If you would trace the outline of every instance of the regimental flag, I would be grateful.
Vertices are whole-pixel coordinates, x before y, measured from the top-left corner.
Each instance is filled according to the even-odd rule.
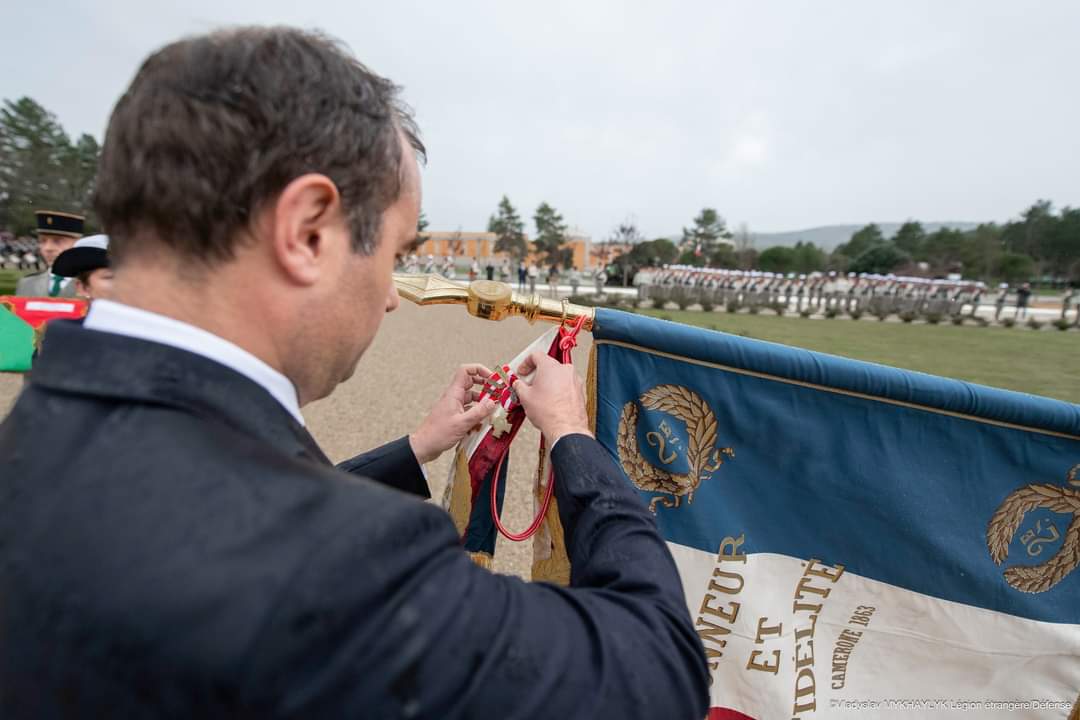
[[[1080,689],[1080,406],[821,354],[613,311],[597,310],[590,378],[596,434],[653,511],[680,569],[687,600],[712,671],[712,718],[952,717],[951,711],[974,710],[977,718],[1011,707],[1020,717],[1067,718]]]
[[[85,316],[88,305],[86,301],[80,299],[38,298],[11,296],[0,296],[0,372],[25,372],[30,369],[33,355],[39,345],[47,322],[54,319],[77,319]]]

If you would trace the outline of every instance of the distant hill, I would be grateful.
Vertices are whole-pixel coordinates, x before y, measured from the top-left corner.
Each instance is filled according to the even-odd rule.
[[[853,234],[865,225],[859,224],[830,225],[794,231],[767,233],[759,233],[751,232],[754,242],[754,246],[758,251],[774,246],[793,246],[800,241],[813,243],[827,252],[839,245],[848,242]],[[943,227],[947,227],[966,231],[977,227],[978,223],[957,221],[923,222],[922,224],[927,233],[933,232]],[[891,238],[903,224],[893,222],[879,222],[878,225],[886,238]]]

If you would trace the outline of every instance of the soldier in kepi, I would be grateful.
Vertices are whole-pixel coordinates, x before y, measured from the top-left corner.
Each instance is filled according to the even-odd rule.
[[[47,267],[45,271],[25,276],[18,281],[15,292],[17,296],[38,297],[75,297],[75,287],[72,280],[52,273],[52,266],[58,256],[64,251],[72,247],[78,239],[83,236],[84,224],[84,216],[52,211],[36,211],[39,252]]]

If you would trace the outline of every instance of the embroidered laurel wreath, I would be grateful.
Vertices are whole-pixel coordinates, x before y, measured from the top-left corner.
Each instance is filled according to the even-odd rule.
[[[639,397],[643,407],[668,413],[685,423],[687,434],[686,456],[690,471],[682,474],[672,473],[656,467],[641,454],[637,440],[637,424],[639,413],[636,401],[627,402],[623,408],[617,436],[617,446],[621,465],[628,476],[639,489],[671,495],[671,499],[661,496],[654,497],[650,503],[650,510],[655,511],[658,502],[666,507],[678,507],[682,496],[687,496],[687,504],[692,502],[694,493],[701,481],[722,464],[722,455],[735,456],[731,448],[716,448],[717,422],[714,414],[702,398],[692,391],[682,386],[668,384],[656,386]]]
[[[1055,485],[1044,484],[1025,486],[1014,491],[1004,500],[989,522],[987,533],[987,545],[994,563],[1000,566],[1008,556],[1009,545],[1027,512],[1039,508],[1061,513],[1071,513],[1073,518],[1064,535],[1064,542],[1056,554],[1041,564],[1008,568],[1004,572],[1004,577],[1010,586],[1023,592],[1032,593],[1044,592],[1058,583],[1080,564],[1080,492],[1069,488]],[[1074,485],[1079,464],[1069,472],[1069,482]]]

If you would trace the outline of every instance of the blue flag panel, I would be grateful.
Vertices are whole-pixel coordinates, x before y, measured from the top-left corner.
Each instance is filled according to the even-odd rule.
[[[772,553],[844,565],[850,572],[935,597],[1037,620],[1080,623],[1080,448],[1080,406],[782,346],[615,311],[599,310],[594,331],[596,345],[597,434],[653,509],[667,540],[715,554],[723,538],[746,534],[746,553]]]

